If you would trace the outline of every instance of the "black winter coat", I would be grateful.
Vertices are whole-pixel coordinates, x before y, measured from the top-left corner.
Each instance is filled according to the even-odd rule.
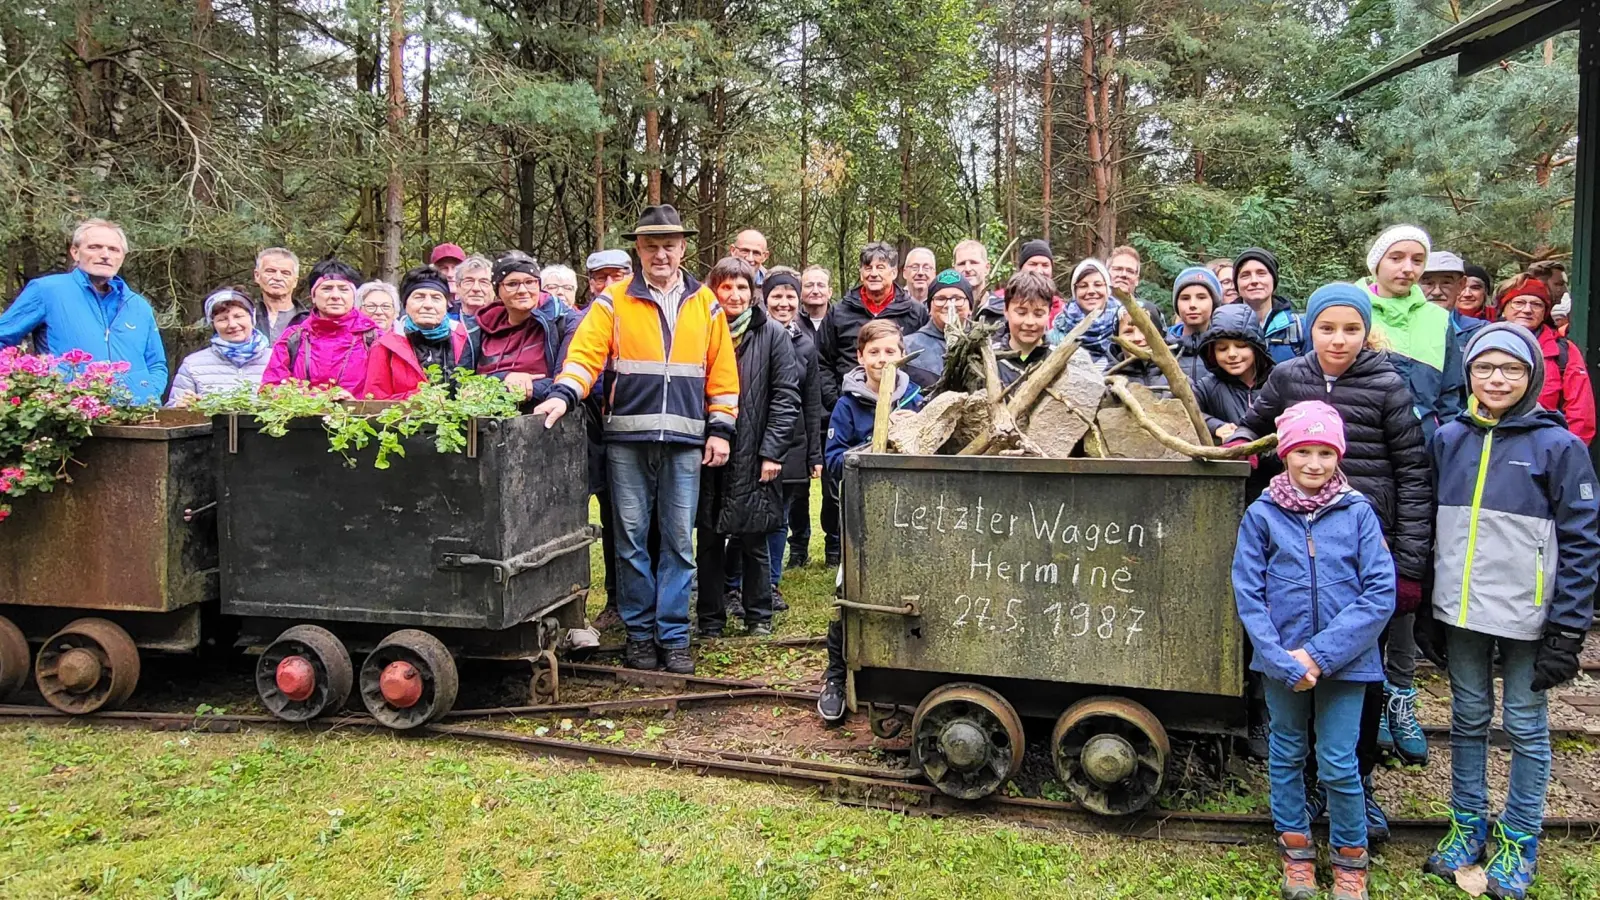
[[[881,314],[874,317],[862,301],[860,285],[849,291],[842,300],[830,308],[819,332],[817,344],[822,376],[822,398],[824,409],[831,411],[839,397],[844,377],[857,366],[857,338],[861,327],[875,318],[893,321],[907,337],[919,329],[930,319],[927,307],[911,298],[902,287],[896,286],[894,296]]]
[[[1340,465],[1352,487],[1368,497],[1378,513],[1400,576],[1421,582],[1430,565],[1434,515],[1429,460],[1411,392],[1384,352],[1363,349],[1349,370],[1329,384],[1313,352],[1276,365],[1232,439],[1252,440],[1274,432],[1276,418],[1295,403],[1319,399],[1333,406],[1344,420],[1347,451]]]
[[[792,329],[784,326],[791,339],[797,367],[800,371],[801,421],[796,425],[794,439],[784,462],[782,481],[789,483],[803,483],[809,481],[811,467],[823,465],[823,441],[827,423],[822,406],[818,355],[814,341],[797,322]]]
[[[740,388],[738,413],[730,458],[724,466],[702,468],[697,523],[720,534],[767,534],[783,524],[781,477],[768,482],[759,481],[762,460],[784,461],[801,419],[800,378],[789,334],[758,306],[754,306],[748,332],[736,351]]]
[[[1224,424],[1238,425],[1248,413],[1257,395],[1264,386],[1275,364],[1254,312],[1246,304],[1232,304],[1218,311],[1209,329],[1201,335],[1195,347],[1196,357],[1201,363],[1200,376],[1192,381],[1197,402],[1213,435]],[[1215,343],[1223,339],[1247,342],[1255,352],[1253,387],[1219,367],[1215,357]]]

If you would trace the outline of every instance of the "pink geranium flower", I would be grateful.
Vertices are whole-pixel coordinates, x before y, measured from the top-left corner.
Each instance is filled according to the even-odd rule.
[[[73,349],[62,355],[61,360],[67,364],[75,366],[81,365],[93,361],[94,357],[89,353],[80,349]]]

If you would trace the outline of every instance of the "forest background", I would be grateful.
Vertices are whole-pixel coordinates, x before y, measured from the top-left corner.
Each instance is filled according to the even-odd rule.
[[[854,255],[865,240],[934,247],[943,266],[956,240],[975,235],[1004,263],[1026,238],[1048,235],[1063,265],[1128,241],[1144,250],[1146,290],[1157,295],[1181,266],[1261,244],[1280,254],[1284,292],[1298,299],[1324,281],[1357,277],[1369,238],[1386,222],[1423,224],[1436,242],[1498,272],[1570,253],[1576,108],[1576,34],[1555,38],[1470,79],[1456,80],[1451,62],[1424,67],[1346,102],[1330,99],[1337,89],[1467,17],[1489,0],[389,0],[20,0],[0,8],[0,285],[8,298],[31,276],[61,268],[71,222],[95,214],[124,222],[134,247],[124,274],[171,317],[193,318],[210,287],[247,280],[257,248],[286,244],[308,260],[333,253],[388,279],[446,240],[480,251],[518,247],[544,262],[580,263],[590,250],[612,245],[648,202],[674,203],[700,231],[690,268],[708,269],[740,228],[757,227],[770,237],[773,263],[825,265],[853,282]]]

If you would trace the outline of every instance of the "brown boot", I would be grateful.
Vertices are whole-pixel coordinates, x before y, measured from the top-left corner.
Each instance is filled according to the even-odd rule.
[[[1316,851],[1308,833],[1281,833],[1277,839],[1284,868],[1284,877],[1281,892],[1283,900],[1314,900],[1317,894],[1317,887],[1315,875]]]
[[[1357,847],[1336,848],[1331,855],[1331,859],[1334,881],[1333,900],[1369,900],[1367,885],[1369,858],[1366,848]]]

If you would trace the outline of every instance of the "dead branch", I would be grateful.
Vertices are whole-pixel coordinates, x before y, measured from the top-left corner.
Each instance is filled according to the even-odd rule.
[[[893,406],[893,397],[897,362],[888,362],[885,367],[878,388],[877,401],[874,412],[874,430],[870,448],[873,453],[883,453],[887,451],[888,433],[890,416]]]
[[[1214,442],[1190,385],[1170,347],[1166,344],[1165,337],[1156,326],[1142,306],[1125,291],[1114,290],[1113,294],[1128,312],[1130,319],[1146,337],[1151,359],[1164,375],[1175,398],[1182,402],[1203,446],[1214,446]]]
[[[1108,388],[1124,406],[1137,423],[1162,445],[1178,453],[1198,459],[1209,460],[1240,460],[1271,451],[1277,446],[1277,434],[1272,434],[1247,444],[1230,447],[1200,446],[1193,444],[1167,432],[1146,413],[1128,389],[1128,379],[1123,376],[1110,376],[1106,381]]]

